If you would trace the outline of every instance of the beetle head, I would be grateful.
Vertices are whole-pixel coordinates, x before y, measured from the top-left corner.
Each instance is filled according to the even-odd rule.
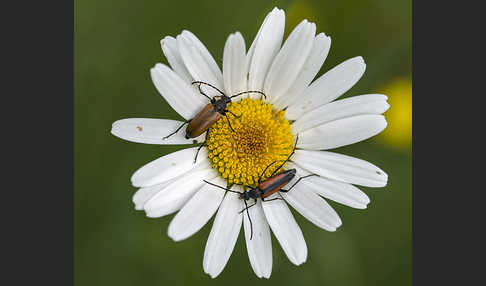
[[[231,98],[229,96],[223,95],[225,96],[222,96],[221,100],[226,104],[232,103],[230,102],[232,101]]]

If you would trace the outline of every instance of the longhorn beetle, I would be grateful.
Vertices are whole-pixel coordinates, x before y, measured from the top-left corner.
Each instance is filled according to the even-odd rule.
[[[185,136],[186,139],[195,138],[206,132],[206,140],[207,140],[209,128],[223,116],[225,116],[232,131],[235,132],[226,113],[230,113],[236,118],[240,117],[232,113],[230,110],[226,109],[227,105],[233,101],[230,99],[246,93],[261,93],[266,99],[266,95],[260,91],[244,91],[231,96],[228,96],[223,92],[214,86],[208,83],[200,81],[195,81],[191,84],[199,84],[198,88],[200,93],[208,98],[210,101],[195,117],[186,121],[172,133],[164,137],[163,140],[164,140],[175,134],[186,124],[188,124]],[[201,88],[201,83],[208,86],[219,92],[222,96],[215,96],[212,98],[204,93]],[[194,162],[195,162],[200,149],[205,145],[206,141],[198,148]]]
[[[286,190],[282,188],[294,178],[296,174],[296,169],[291,169],[283,171],[275,176],[275,174],[290,158],[294,153],[298,138],[297,136],[293,150],[286,160],[275,170],[272,173],[265,181],[261,182],[262,177],[270,166],[278,161],[275,161],[268,165],[261,174],[259,178],[257,187],[241,192],[231,190],[204,180],[207,183],[230,192],[237,193],[239,194],[239,198],[244,200],[245,208],[239,212],[241,213],[246,210],[250,223],[251,231],[250,240],[252,239],[253,233],[252,224],[248,209],[257,203],[257,198],[261,198],[263,202],[273,201],[278,199],[283,200],[282,198],[274,198],[270,200],[264,200],[268,197],[278,191],[283,192],[288,192],[302,179],[312,176],[317,176],[316,174],[312,174],[305,176],[299,178],[290,188]],[[246,201],[254,198],[254,202],[252,205],[248,206]]]

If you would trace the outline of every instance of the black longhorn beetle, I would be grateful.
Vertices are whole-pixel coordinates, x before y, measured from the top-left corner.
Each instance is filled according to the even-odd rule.
[[[206,132],[206,140],[207,140],[209,128],[223,116],[225,116],[232,131],[235,132],[226,113],[231,113],[235,118],[239,118],[225,107],[233,100],[230,99],[246,93],[257,93],[262,94],[266,99],[266,95],[260,91],[244,91],[231,96],[228,96],[223,92],[214,86],[208,83],[200,81],[195,81],[191,84],[198,84],[199,92],[210,100],[210,103],[205,106],[195,117],[186,121],[172,133],[164,137],[163,140],[164,140],[175,134],[186,124],[188,124],[185,136],[186,139],[195,138]],[[204,93],[201,88],[201,83],[208,86],[219,92],[222,96],[215,96],[212,98]],[[205,145],[206,141],[198,148],[194,162],[196,162],[197,156],[201,148]]]
[[[278,161],[275,161],[268,165],[261,174],[259,178],[257,187],[241,192],[231,190],[204,180],[203,181],[209,184],[227,191],[239,194],[239,198],[244,200],[245,208],[239,212],[241,213],[246,210],[250,223],[251,231],[250,240],[252,239],[253,233],[252,224],[248,209],[256,204],[258,198],[261,198],[262,202],[267,202],[280,199],[283,200],[282,198],[275,198],[268,200],[264,199],[278,191],[283,192],[288,192],[298,183],[303,179],[312,176],[317,176],[316,174],[312,174],[305,176],[299,178],[288,190],[281,189],[294,178],[296,174],[296,169],[291,169],[283,171],[276,175],[275,174],[290,158],[294,154],[298,139],[298,135],[293,150],[286,160],[276,169],[272,173],[265,181],[261,182],[262,177],[270,166],[271,166]],[[254,198],[254,202],[252,205],[248,206],[246,201]]]

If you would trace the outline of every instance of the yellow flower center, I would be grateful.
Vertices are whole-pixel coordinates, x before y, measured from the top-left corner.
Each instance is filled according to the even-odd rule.
[[[234,117],[229,111],[227,115],[231,123],[231,128],[225,116],[221,118],[210,128],[208,142],[209,153],[208,157],[214,168],[227,180],[228,184],[241,184],[254,187],[258,184],[258,180],[264,169],[273,162],[278,161],[269,167],[261,179],[262,182],[271,175],[273,171],[285,161],[292,151],[293,147],[293,137],[289,123],[284,117],[285,111],[276,111],[271,104],[265,103],[261,100],[255,100],[248,98],[237,102],[233,102],[228,105],[227,109],[239,117]]]

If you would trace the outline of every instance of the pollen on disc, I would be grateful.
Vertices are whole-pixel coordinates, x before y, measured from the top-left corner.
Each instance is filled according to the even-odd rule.
[[[208,158],[212,165],[229,184],[235,183],[255,187],[260,176],[267,166],[274,162],[265,172],[261,179],[262,181],[269,177],[274,170],[283,163],[293,150],[293,135],[291,131],[290,124],[284,117],[285,111],[275,111],[272,105],[259,100],[247,98],[237,102],[232,102],[227,108],[230,112],[226,113],[231,123],[230,128],[227,118],[223,117],[216,122],[210,129],[207,143],[209,151]]]

